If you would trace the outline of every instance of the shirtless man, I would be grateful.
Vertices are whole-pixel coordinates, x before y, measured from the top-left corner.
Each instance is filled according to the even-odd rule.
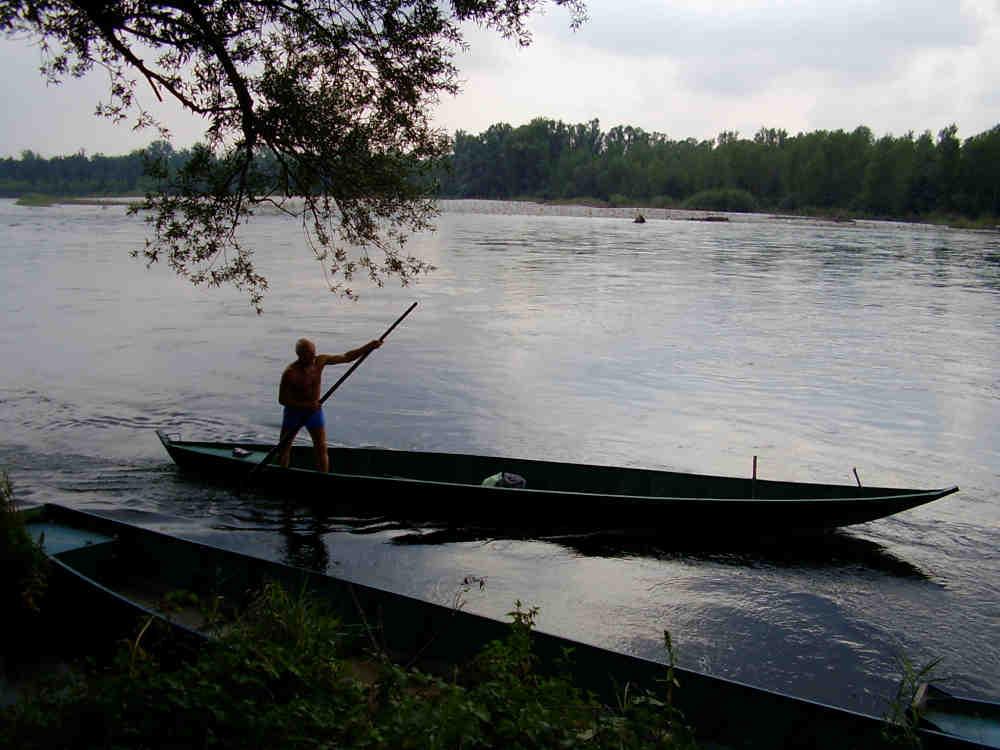
[[[303,338],[296,341],[295,350],[298,359],[286,367],[280,381],[278,401],[284,408],[281,436],[281,441],[288,440],[278,457],[280,465],[287,468],[290,461],[291,449],[294,437],[300,427],[305,426],[309,432],[313,442],[318,471],[329,472],[324,415],[319,402],[323,367],[329,364],[340,364],[354,361],[368,352],[381,346],[381,341],[373,340],[361,347],[338,355],[316,354],[315,345],[310,340]]]

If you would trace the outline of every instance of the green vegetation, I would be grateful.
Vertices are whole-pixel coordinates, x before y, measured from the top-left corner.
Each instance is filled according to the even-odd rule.
[[[560,676],[537,673],[529,635],[537,610],[516,606],[507,639],[488,644],[473,662],[444,677],[398,667],[381,654],[363,651],[363,633],[347,627],[306,596],[291,596],[276,585],[268,585],[243,616],[225,626],[197,657],[173,670],[166,669],[143,644],[150,637],[147,624],[133,643],[123,644],[110,666],[81,668],[48,683],[0,714],[0,745],[23,748],[80,747],[264,747],[441,748],[452,747],[589,748],[655,748],[692,747],[691,735],[671,701],[675,683],[672,665],[665,670],[667,689],[663,696],[625,694],[614,708],[604,706]]]
[[[922,685],[929,682],[936,677],[935,672],[942,660],[936,659],[919,668],[905,655],[899,655],[901,674],[896,694],[890,702],[886,717],[887,722],[883,734],[888,743],[901,747],[918,749],[923,746],[918,731],[921,717],[920,709],[916,704],[917,695]]]
[[[2,619],[9,642],[14,642],[29,631],[38,613],[46,590],[47,578],[47,561],[43,552],[33,541],[25,528],[22,516],[18,512],[11,483],[5,470],[0,469],[0,569],[3,573],[0,577],[0,601],[3,607]]]
[[[29,150],[22,152],[19,158],[0,158],[0,197],[19,197],[22,205],[51,205],[41,202],[45,198],[68,196],[110,196],[141,195],[143,191],[153,186],[153,181],[144,176],[145,165],[144,150],[137,150],[123,156],[87,155],[82,151],[70,156],[59,156],[47,159]],[[188,157],[186,152],[174,152],[167,143],[153,143],[149,149],[149,154],[166,154],[176,165]]]
[[[990,227],[1000,224],[1000,126],[960,142],[954,124],[940,131],[936,139],[929,133],[877,137],[864,125],[852,131],[818,131],[791,136],[784,130],[762,128],[750,139],[725,131],[714,140],[676,139],[624,125],[602,131],[597,120],[576,125],[540,118],[517,128],[497,123],[478,135],[457,132],[449,169],[441,173],[442,196],[507,199],[515,195],[564,202],[584,195],[607,204],[664,207],[686,207],[741,211],[756,210],[911,219],[947,215]]]
[[[701,191],[685,200],[683,206],[690,209],[717,211],[744,212],[751,212],[757,210],[757,202],[747,190],[728,188]]]

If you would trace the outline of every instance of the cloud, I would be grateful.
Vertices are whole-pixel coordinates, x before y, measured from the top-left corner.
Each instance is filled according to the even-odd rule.
[[[83,148],[89,153],[122,154],[145,146],[158,138],[158,131],[151,129],[135,131],[127,124],[119,125],[94,115],[97,103],[108,99],[108,77],[97,68],[82,79],[68,79],[58,85],[47,85],[39,71],[41,56],[38,48],[26,41],[0,38],[0,67],[5,73],[0,79],[0,98],[9,104],[0,113],[0,154],[15,155],[28,148],[46,156],[72,154]],[[160,104],[149,89],[140,86],[137,94],[142,104],[168,125],[177,147],[190,146],[204,134],[204,123],[171,102]]]
[[[763,125],[797,131],[870,126],[877,134],[936,131],[954,121],[965,138],[1000,123],[1000,4],[995,0],[966,0],[947,4],[925,0],[844,0],[837,4],[815,0],[765,2],[757,0],[588,0],[590,20],[574,33],[566,10],[549,5],[547,12],[530,20],[535,43],[525,50],[491,32],[466,28],[470,48],[456,57],[465,84],[459,97],[444,97],[434,112],[435,122],[448,131],[479,132],[499,121],[520,125],[539,115],[573,123],[598,118],[604,128],[626,123],[679,138],[710,138],[726,128],[750,135]],[[0,153],[15,154],[26,147],[48,155],[77,151],[122,153],[145,145],[156,136],[152,130],[136,133],[93,116],[94,107],[106,94],[106,81],[101,73],[47,88],[38,73],[39,52],[23,43],[0,39],[0,97],[13,104],[0,113]],[[174,132],[177,146],[190,145],[203,134],[203,123],[175,107],[158,110]],[[145,91],[146,104],[156,103]]]
[[[954,50],[926,49],[915,53],[895,76],[887,80],[864,82],[858,86],[830,89],[823,98],[817,100],[808,114],[808,119],[821,127],[833,120],[846,108],[858,109],[859,121],[878,123],[880,130],[897,134],[928,129],[933,133],[953,122],[960,125],[960,137],[969,137],[1000,123],[1000,69],[996,50],[1000,49],[1000,24],[984,26],[978,45]]]
[[[534,20],[535,43],[526,50],[479,30],[469,32],[470,50],[457,58],[467,83],[461,96],[443,102],[436,115],[443,127],[478,132],[498,120],[519,125],[538,115],[577,123],[598,117],[604,126],[630,124],[678,137],[708,138],[727,128],[749,135],[764,125],[795,131],[870,126],[876,133],[937,130],[955,121],[967,137],[1000,122],[996,91],[1000,90],[1000,8],[995,0],[967,0],[944,7],[924,0],[883,2],[846,1],[837,5],[816,2],[776,3],[725,1],[674,2],[589,0],[590,21],[576,33],[570,30],[567,15],[557,8]]]
[[[925,50],[952,50],[974,45],[981,36],[978,15],[972,7],[943,5],[937,0],[895,0],[888,2],[845,0],[834,5],[827,2],[673,2],[638,0],[625,4],[602,0],[591,0],[589,23],[576,33],[575,44],[624,57],[671,60],[678,65],[680,78],[687,85],[725,94],[760,90],[776,79],[791,72],[811,71],[830,75],[845,83],[880,79],[893,74],[907,60]],[[574,33],[557,25],[556,14],[548,14],[538,25],[546,37],[567,40]]]

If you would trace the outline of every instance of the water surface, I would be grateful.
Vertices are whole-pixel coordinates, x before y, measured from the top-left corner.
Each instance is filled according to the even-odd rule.
[[[661,219],[632,225],[628,213],[470,202],[447,205],[436,232],[415,237],[410,248],[439,269],[413,287],[363,291],[357,305],[330,296],[295,224],[276,216],[259,217],[245,231],[272,286],[260,318],[237,291],[192,289],[164,268],[147,269],[126,254],[144,238],[144,226],[118,209],[80,206],[28,209],[0,200],[0,311],[0,462],[9,467],[21,501],[65,503],[437,601],[503,617],[517,599],[540,608],[540,628],[630,653],[662,659],[662,630],[670,629],[685,666],[853,708],[879,712],[896,679],[900,653],[920,665],[938,656],[954,690],[1000,698],[1000,565],[997,552],[1000,523],[1000,235],[867,221],[851,225],[736,215],[727,224]],[[853,467],[868,484],[926,487],[960,484],[962,492],[921,508],[837,534],[824,545],[781,545],[757,550],[699,549],[578,538],[520,539],[454,534],[325,516],[263,497],[250,499],[178,474],[152,433],[158,427],[191,439],[274,439],[280,421],[275,385],[299,335],[314,338],[323,352],[341,352],[379,335],[415,299],[421,305],[339,391],[327,409],[330,437],[338,444],[517,456],[746,476],[757,454],[762,478],[851,483]],[[484,590],[460,584],[469,575],[487,578]]]

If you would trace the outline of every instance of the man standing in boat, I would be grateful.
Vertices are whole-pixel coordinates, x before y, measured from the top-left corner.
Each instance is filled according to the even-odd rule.
[[[296,342],[295,351],[298,359],[286,367],[280,381],[278,401],[284,408],[280,440],[284,445],[279,456],[280,465],[287,468],[290,461],[291,449],[295,434],[304,425],[311,436],[314,447],[317,469],[322,472],[329,471],[324,415],[319,401],[323,368],[329,364],[339,364],[351,362],[381,346],[381,341],[373,340],[358,348],[338,355],[316,354],[316,347],[309,339],[301,338]]]

